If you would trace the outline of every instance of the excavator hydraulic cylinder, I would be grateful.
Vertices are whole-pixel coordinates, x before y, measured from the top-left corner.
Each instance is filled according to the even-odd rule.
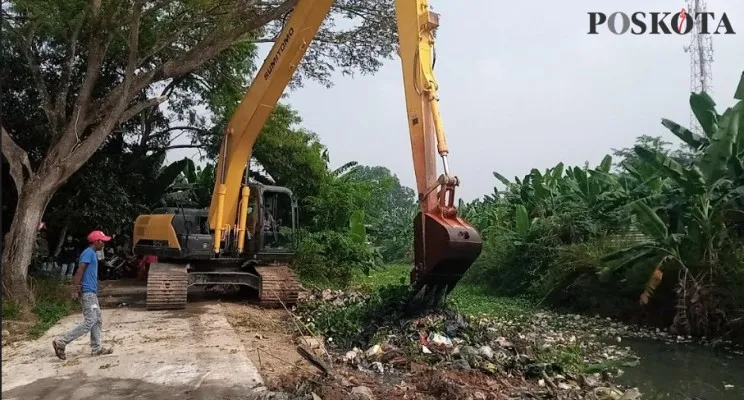
[[[241,192],[240,209],[238,225],[238,242],[237,246],[238,254],[242,254],[244,247],[244,242],[246,230],[247,220],[247,214],[250,191],[250,187],[246,185],[242,188]]]
[[[223,226],[218,223],[222,220],[224,209],[224,202],[225,196],[227,189],[225,184],[219,184],[217,187],[217,217],[218,225],[216,225],[214,231],[213,250],[216,255],[220,253],[220,244],[222,237]]]

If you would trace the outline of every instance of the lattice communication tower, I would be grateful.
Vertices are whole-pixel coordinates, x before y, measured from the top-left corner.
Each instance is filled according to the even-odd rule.
[[[687,0],[687,11],[689,16],[696,19],[695,29],[693,29],[690,35],[690,42],[689,46],[685,46],[685,52],[690,53],[690,91],[697,93],[703,91],[711,95],[713,51],[712,38],[710,34],[700,34],[700,28],[699,17],[695,18],[696,16],[707,11],[707,0]],[[690,129],[699,134],[703,134],[702,130],[697,120],[692,112],[690,112]]]

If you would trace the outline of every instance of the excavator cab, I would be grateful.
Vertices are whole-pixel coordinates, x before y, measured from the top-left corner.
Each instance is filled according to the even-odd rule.
[[[298,208],[297,199],[290,190],[284,187],[255,184],[251,184],[251,193],[248,214],[248,231],[246,248],[250,250],[255,254],[267,257],[274,255],[293,255],[299,243],[299,236],[297,231],[298,223]]]
[[[218,258],[228,258],[243,259],[248,258],[272,261],[281,260],[291,260],[300,240],[297,232],[298,214],[297,199],[289,188],[251,183],[248,209],[247,228],[242,255],[238,251],[238,232],[234,229],[223,231],[220,242],[221,253]],[[134,253],[141,256],[154,255],[163,260],[191,259],[196,260],[209,260],[215,257],[213,251],[214,231],[210,229],[208,221],[209,210],[177,207],[162,207],[154,210],[151,215],[138,216],[135,226]]]

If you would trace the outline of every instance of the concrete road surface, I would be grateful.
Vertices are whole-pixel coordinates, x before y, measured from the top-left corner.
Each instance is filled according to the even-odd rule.
[[[103,308],[103,345],[114,346],[114,354],[95,357],[90,356],[89,337],[82,337],[67,346],[67,361],[58,360],[51,345],[53,339],[82,319],[81,313],[65,318],[52,328],[41,339],[4,347],[2,357],[2,399],[48,399],[90,400],[95,399],[248,399],[262,389],[263,382],[257,370],[248,358],[240,339],[226,319],[219,303],[196,303],[181,311],[147,311],[141,308]]]

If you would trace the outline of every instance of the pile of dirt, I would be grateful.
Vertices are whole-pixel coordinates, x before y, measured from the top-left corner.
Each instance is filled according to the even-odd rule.
[[[296,327],[292,324],[290,315],[283,309],[264,309],[252,304],[240,304],[224,302],[222,304],[228,320],[240,338],[252,363],[256,366],[267,384],[274,387],[283,380],[286,375],[295,373],[299,371],[312,371],[312,367],[297,352],[294,340],[297,335]]]
[[[515,399],[618,400],[638,400],[641,394],[635,389],[625,390],[607,387],[597,387],[587,390],[565,390],[553,385],[541,385],[536,382],[513,376],[489,376],[479,372],[437,368],[416,364],[409,373],[399,377],[385,379],[356,370],[346,369],[340,370],[332,377],[299,373],[286,375],[281,384],[273,388],[274,393],[282,393],[282,398],[290,399],[325,400],[355,399],[366,400],[509,400]]]
[[[533,313],[529,315],[494,318],[466,316],[448,309],[415,316],[406,315],[401,306],[406,302],[396,296],[405,294],[403,290],[390,290],[368,295],[327,290],[306,295],[295,309],[296,321],[319,334],[312,349],[319,360],[330,360],[331,373],[311,376],[305,371],[296,370],[283,376],[276,388],[290,394],[290,398],[325,399],[345,398],[473,399],[549,398],[572,399],[634,399],[638,391],[615,388],[613,378],[622,372],[621,367],[631,366],[638,362],[628,347],[602,341],[599,337],[612,337],[624,329],[599,322],[590,325],[577,316],[557,317],[547,313]]]

